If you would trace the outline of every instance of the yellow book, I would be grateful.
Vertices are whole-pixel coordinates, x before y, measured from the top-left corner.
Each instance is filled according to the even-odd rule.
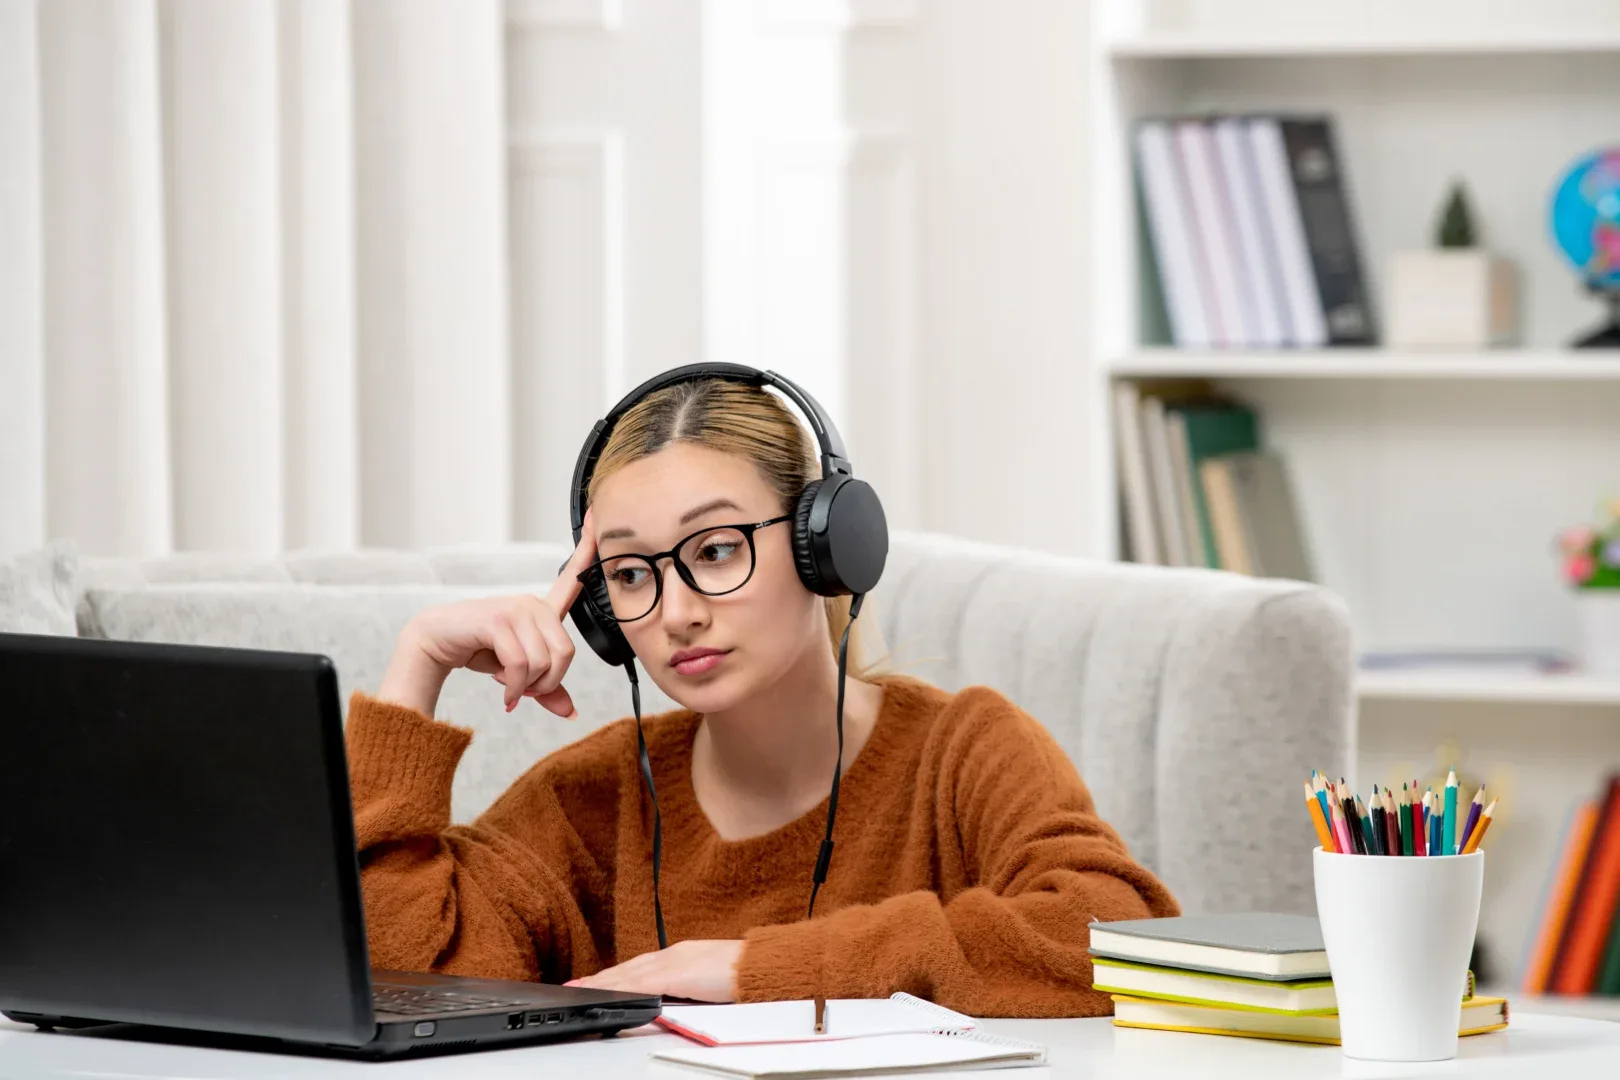
[[[1246,1009],[1208,1006],[1114,995],[1114,1025],[1118,1027],[1173,1031],[1334,1045],[1340,1042],[1338,1015],[1291,1015]],[[1501,997],[1475,997],[1461,1003],[1459,1017],[1459,1036],[1467,1036],[1501,1030],[1508,1026],[1509,1004]]]
[[[1284,982],[1142,964],[1093,956],[1093,986],[1096,990],[1138,998],[1152,998],[1191,1004],[1289,1014],[1329,1014],[1337,1011],[1332,980],[1325,978]]]

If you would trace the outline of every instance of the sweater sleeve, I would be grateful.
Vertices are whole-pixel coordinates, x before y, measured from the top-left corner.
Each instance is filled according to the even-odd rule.
[[[557,983],[602,966],[586,914],[610,894],[600,863],[563,810],[547,759],[525,774],[471,826],[450,825],[451,782],[473,733],[357,692],[352,696],[346,739],[368,937],[373,967]]]
[[[903,990],[975,1016],[1059,1017],[1102,1015],[1111,1012],[1109,996],[1092,990],[1088,923],[1179,914],[1174,898],[1151,873],[1131,859],[1117,833],[1097,816],[1091,797],[1067,757],[1039,724],[998,695],[987,694],[949,737],[941,755],[935,795],[941,843],[960,837],[959,855],[967,884],[948,895],[918,890],[813,919],[749,931],[738,968],[739,998],[747,1000],[885,996]]]

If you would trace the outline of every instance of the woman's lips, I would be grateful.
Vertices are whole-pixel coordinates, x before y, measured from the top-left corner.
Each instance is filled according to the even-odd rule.
[[[673,665],[677,673],[687,676],[702,674],[712,670],[727,656],[729,652],[713,652],[679,662]]]

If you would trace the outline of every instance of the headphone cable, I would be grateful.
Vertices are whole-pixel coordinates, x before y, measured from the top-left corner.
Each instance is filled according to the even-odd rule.
[[[841,637],[839,649],[836,723],[838,750],[829,799],[825,833],[814,869],[807,918],[813,918],[817,896],[828,875],[834,844],[833,837],[841,782],[842,760],[845,744],[843,721],[849,636],[864,599],[864,594],[855,594],[850,605],[849,619]],[[631,687],[633,708],[636,722],[640,771],[653,806],[652,881],[656,930],[660,950],[669,948],[660,894],[660,875],[662,855],[662,836],[661,815],[643,728],[639,687],[635,661],[631,660],[625,666]]]
[[[651,799],[653,809],[652,880],[655,920],[659,949],[667,949],[668,942],[660,895],[660,876],[662,849],[661,815],[643,728],[639,687],[635,661],[631,659],[624,665],[631,685],[633,707],[636,723],[640,772]]]
[[[836,720],[838,751],[829,799],[825,835],[820,847],[814,871],[807,918],[813,918],[817,896],[827,877],[834,846],[833,837],[839,796],[844,748],[844,706],[847,663],[847,651],[850,634],[863,602],[865,594],[854,594],[850,604],[849,617],[840,640],[838,666],[838,686]]]

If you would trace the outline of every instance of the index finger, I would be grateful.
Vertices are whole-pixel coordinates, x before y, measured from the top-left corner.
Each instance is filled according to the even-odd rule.
[[[558,576],[544,598],[560,618],[566,613],[582,591],[583,585],[578,576],[596,560],[596,546],[592,510],[587,510],[582,526],[580,539],[572,555],[559,572]]]

